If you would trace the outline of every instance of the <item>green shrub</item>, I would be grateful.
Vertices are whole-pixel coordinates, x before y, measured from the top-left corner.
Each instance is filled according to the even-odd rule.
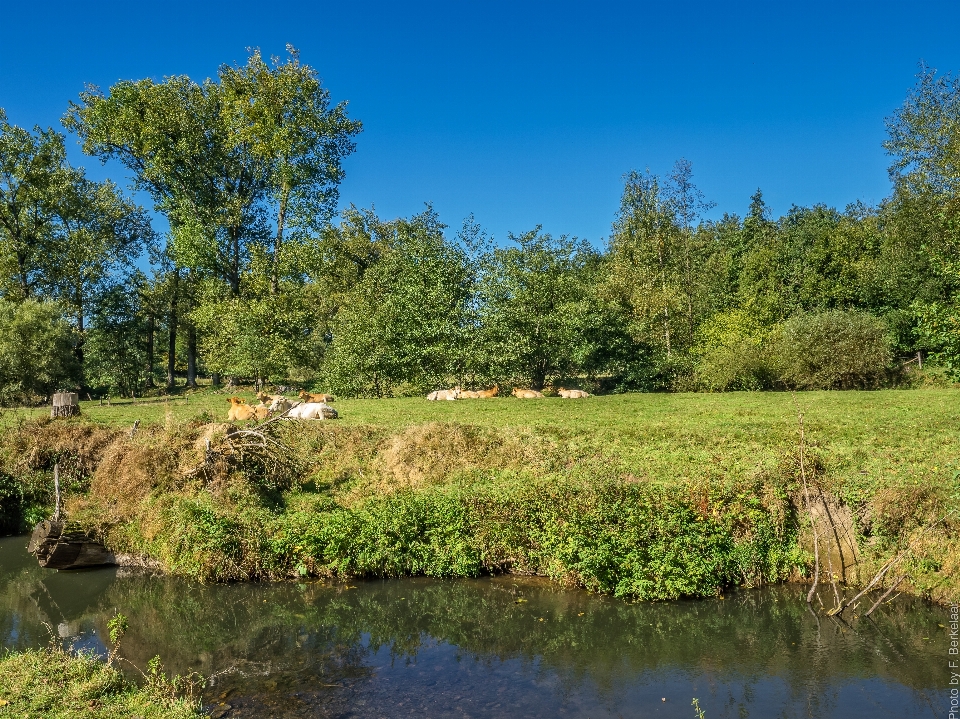
[[[862,312],[834,310],[820,313],[798,315],[785,322],[771,338],[769,349],[769,361],[780,383],[787,388],[808,390],[821,389],[865,389],[878,387],[886,378],[892,358],[891,342],[887,326],[881,319]]]
[[[917,321],[916,331],[921,347],[928,350],[930,359],[945,370],[948,377],[954,381],[960,381],[960,306],[952,306],[935,303],[927,304],[915,303],[912,308]]]
[[[740,309],[717,314],[699,328],[693,354],[696,358],[694,373],[694,386],[699,389],[714,391],[768,389],[776,380],[765,352],[765,340],[770,331],[748,313]]]
[[[717,497],[724,510],[716,516],[701,515],[681,493],[644,485],[628,485],[614,481],[588,486],[557,479],[493,485],[433,488],[425,491],[407,491],[372,499],[353,509],[330,504],[277,516],[268,531],[277,574],[329,572],[345,576],[394,577],[412,575],[451,577],[509,570],[546,575],[596,591],[627,598],[658,600],[713,595],[729,584],[754,584],[782,579],[803,561],[795,549],[795,536],[779,529],[772,513],[755,498]]]

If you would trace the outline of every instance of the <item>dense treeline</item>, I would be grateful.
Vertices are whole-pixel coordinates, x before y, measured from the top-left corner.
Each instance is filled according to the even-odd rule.
[[[105,92],[90,88],[71,104],[62,122],[92,157],[121,164],[170,229],[155,233],[146,212],[111,182],[93,182],[66,161],[64,135],[52,129],[22,130],[0,113],[0,402],[30,402],[68,385],[129,395],[196,383],[198,378],[311,384],[346,395],[375,396],[413,394],[448,385],[522,384],[538,388],[567,381],[602,390],[822,388],[873,387],[900,381],[903,363],[918,357],[960,381],[960,80],[923,67],[903,106],[887,121],[893,195],[877,207],[795,207],[775,219],[757,190],[745,215],[703,219],[711,206],[694,185],[691,163],[681,159],[667,177],[630,172],[606,246],[532,229],[497,245],[470,217],[453,233],[429,205],[417,216],[388,220],[353,206],[337,215],[342,165],[362,127],[342,103],[334,105],[315,73],[292,49],[287,59],[266,61],[255,51],[244,66],[222,66],[215,79],[198,83],[186,77],[118,83]]]

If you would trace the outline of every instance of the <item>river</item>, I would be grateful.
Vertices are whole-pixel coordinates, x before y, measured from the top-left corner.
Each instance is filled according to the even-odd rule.
[[[823,717],[947,717],[948,692],[947,609],[920,600],[902,597],[866,618],[838,621],[809,612],[802,598],[806,590],[796,585],[737,591],[717,599],[636,604],[559,587],[539,579],[508,576],[470,580],[413,580],[212,585],[115,568],[69,572],[43,571],[25,550],[26,537],[0,538],[0,644],[11,649],[43,646],[52,636],[66,644],[105,654],[106,622],[118,611],[128,616],[130,627],[119,654],[140,668],[158,654],[169,673],[201,672],[207,679],[204,701],[214,717],[653,717],[695,719],[694,697],[708,719]]]

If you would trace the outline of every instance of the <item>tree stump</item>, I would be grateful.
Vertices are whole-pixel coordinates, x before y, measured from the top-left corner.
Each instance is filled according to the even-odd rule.
[[[53,395],[53,404],[51,410],[51,418],[66,417],[74,416],[80,414],[79,401],[79,397],[77,393],[71,392],[58,392]]]
[[[36,556],[41,567],[53,569],[69,569],[117,564],[113,554],[101,544],[92,539],[84,532],[68,528],[64,523],[50,520],[40,523],[35,527],[28,546],[28,551]]]

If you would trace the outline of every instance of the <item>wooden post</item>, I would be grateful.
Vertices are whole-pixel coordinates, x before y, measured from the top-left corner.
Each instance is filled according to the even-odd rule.
[[[66,417],[74,416],[80,414],[79,401],[79,397],[77,393],[71,392],[58,392],[53,395],[53,402],[51,412],[51,418]]]

